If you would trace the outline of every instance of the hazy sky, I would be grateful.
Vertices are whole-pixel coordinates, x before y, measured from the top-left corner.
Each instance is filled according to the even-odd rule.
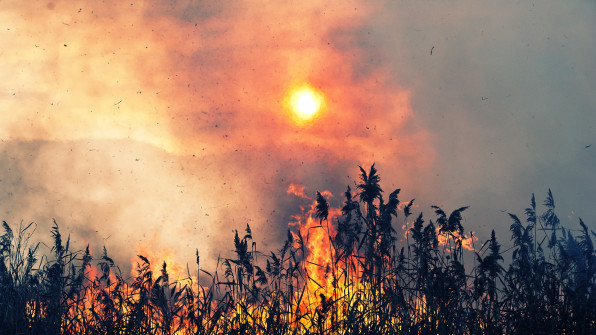
[[[426,217],[432,217],[428,206],[434,203],[449,211],[466,204],[464,228],[487,240],[492,228],[504,244],[509,240],[507,211],[522,214],[533,192],[541,203],[549,187],[553,190],[562,222],[569,226],[577,225],[577,215],[596,230],[596,3],[590,1],[198,1],[0,1],[0,219],[12,223],[37,221],[40,235],[46,235],[54,217],[78,244],[90,243],[97,251],[104,245],[119,259],[131,259],[142,247],[172,252],[179,261],[192,260],[195,247],[209,260],[230,251],[233,231],[251,224],[257,243],[265,250],[278,248],[292,216],[310,202],[286,191],[292,183],[304,186],[307,197],[319,190],[331,190],[333,206],[339,204],[342,192],[358,178],[358,165],[377,164],[386,193],[400,187],[402,202],[415,197]],[[293,86],[308,82],[325,96],[326,106],[314,122],[296,125],[283,103]]]

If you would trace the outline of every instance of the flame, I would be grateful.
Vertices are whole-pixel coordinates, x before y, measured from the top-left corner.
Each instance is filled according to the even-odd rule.
[[[157,274],[161,272],[164,262],[167,266],[167,271],[169,275],[169,279],[173,282],[182,280],[188,277],[187,271],[186,267],[174,261],[175,253],[173,250],[165,248],[163,249],[157,249],[154,245],[153,240],[147,242],[140,242],[136,247],[137,255],[141,255],[150,261],[152,273]],[[135,257],[130,260],[133,265],[131,269],[131,276],[137,276],[136,267],[139,263],[139,257]]]
[[[360,313],[356,322],[375,325],[382,321],[395,333],[408,332],[418,327],[421,332],[440,328],[443,321],[440,310],[450,304],[445,301],[439,303],[424,289],[411,287],[405,294],[406,307],[400,307],[402,314],[393,313],[387,318],[382,315],[387,305],[399,304],[399,295],[389,291],[403,288],[412,278],[400,276],[391,271],[383,274],[385,280],[374,284],[365,279],[358,259],[349,261],[338,255],[337,238],[342,211],[338,208],[328,208],[328,217],[320,218],[321,209],[317,201],[313,201],[289,224],[293,229],[295,262],[302,272],[293,283],[295,290],[276,288],[267,283],[262,298],[251,300],[251,294],[232,288],[223,293],[223,297],[211,300],[212,294],[218,294],[218,286],[208,288],[195,285],[191,276],[183,277],[183,267],[171,261],[172,252],[166,249],[154,253],[152,243],[137,244],[137,251],[142,255],[140,269],[133,276],[135,282],[129,283],[113,272],[106,276],[106,268],[100,264],[107,259],[102,257],[97,265],[78,268],[85,275],[81,286],[71,283],[66,287],[74,287],[73,294],[64,295],[62,303],[66,307],[60,327],[63,333],[109,333],[104,325],[118,324],[121,329],[128,329],[127,323],[135,324],[135,318],[142,318],[142,324],[130,331],[136,333],[171,334],[210,333],[214,334],[241,333],[245,326],[263,330],[257,334],[280,333],[266,329],[272,324],[283,325],[284,333],[306,334],[319,333],[342,333],[347,327],[345,322],[354,322],[353,311]],[[26,304],[26,317],[34,321],[40,318],[49,318],[56,308],[51,301],[33,299]],[[169,262],[173,280],[164,280],[153,274],[164,271],[159,267],[163,260]],[[457,240],[461,237],[463,248],[472,248],[476,237],[472,231],[469,236],[449,235]],[[482,316],[474,319],[481,330],[490,326]],[[439,235],[446,249],[453,248],[453,243],[443,235]],[[327,200],[334,196],[330,191],[322,191]],[[384,300],[385,293],[389,293],[392,299]],[[589,329],[594,329],[594,322],[590,320]],[[357,259],[357,247],[353,248]]]
[[[320,218],[320,207],[315,199],[309,205],[301,208],[301,214],[293,216],[295,221],[289,223],[293,233],[294,265],[300,267],[300,276],[290,278],[293,289],[283,288],[267,283],[261,288],[266,290],[262,300],[251,300],[251,293],[246,293],[236,281],[226,283],[214,276],[214,287],[201,287],[190,275],[188,268],[173,262],[173,251],[166,249],[156,249],[152,239],[136,246],[138,254],[144,256],[132,260],[136,267],[132,274],[133,282],[128,282],[113,272],[106,276],[105,268],[99,265],[83,268],[85,288],[66,303],[68,323],[64,327],[64,332],[81,333],[100,327],[102,321],[117,322],[115,313],[130,319],[140,312],[136,306],[142,306],[146,319],[145,330],[157,334],[177,334],[200,333],[201,327],[214,327],[216,335],[231,330],[217,327],[240,327],[244,324],[260,326],[270,324],[272,315],[279,318],[273,322],[286,325],[289,331],[299,334],[318,332],[331,332],[335,329],[343,329],[345,320],[349,320],[351,311],[366,314],[370,311],[379,311],[379,296],[400,287],[400,277],[391,271],[384,273],[384,281],[374,283],[365,277],[356,245],[353,258],[339,256],[337,243],[338,223],[342,216],[340,208],[329,207],[327,217]],[[388,321],[398,332],[404,327],[423,322],[437,323],[436,311],[429,309],[425,293],[415,290],[410,292],[408,305],[403,316],[392,315]],[[44,315],[50,306],[32,302],[27,307],[29,316]],[[462,248],[472,247],[476,237],[471,232],[470,237],[462,236]],[[304,194],[305,187],[291,183],[287,193]],[[363,318],[361,322],[376,324],[378,315],[373,314],[372,319]],[[322,195],[328,200],[334,196],[330,191],[322,191]],[[167,270],[168,276],[159,276],[167,271],[161,266],[165,261],[168,265]],[[216,318],[208,319],[216,311],[223,313]],[[221,300],[211,298],[215,294],[220,294]],[[227,287],[225,292],[219,292],[222,286]],[[442,243],[453,243],[443,238]],[[112,305],[119,311],[110,310]],[[68,328],[68,324],[74,324],[73,328]]]
[[[290,183],[286,192],[288,194],[292,194],[301,198],[306,199],[312,199],[306,195],[304,191],[305,191],[305,186],[293,183]]]
[[[476,237],[472,231],[469,236],[465,234],[460,235],[456,234],[453,236],[461,240],[461,246],[465,249],[472,252],[479,251],[475,249],[475,244],[478,240],[477,235]],[[439,245],[444,246],[448,244],[449,236],[445,235],[439,235],[439,229],[437,226],[436,231]],[[453,249],[453,246],[449,247]]]

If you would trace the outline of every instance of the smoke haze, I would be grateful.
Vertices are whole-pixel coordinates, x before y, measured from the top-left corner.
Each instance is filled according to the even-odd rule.
[[[469,204],[464,227],[485,239],[493,228],[501,239],[508,239],[509,218],[501,211],[522,212],[534,191],[539,199],[552,187],[562,218],[578,213],[593,230],[596,214],[592,204],[596,190],[596,95],[596,65],[595,4],[587,1],[522,3],[368,1],[234,2],[190,1],[106,1],[0,2],[0,218],[10,223],[36,221],[41,235],[48,235],[52,217],[81,245],[104,246],[126,262],[135,255],[138,243],[172,251],[181,263],[191,259],[195,248],[209,261],[230,251],[233,231],[250,224],[262,250],[278,248],[290,221],[319,189],[333,192],[332,205],[340,204],[342,192],[358,178],[358,164],[366,168],[376,161],[385,191],[402,188],[401,201],[415,198],[428,217],[428,205],[437,204],[448,210]],[[307,82],[325,95],[326,106],[317,120],[305,126],[295,125],[282,102],[292,87]]]

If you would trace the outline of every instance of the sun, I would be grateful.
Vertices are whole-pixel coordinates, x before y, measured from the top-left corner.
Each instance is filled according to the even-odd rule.
[[[313,116],[317,112],[318,106],[313,95],[309,92],[301,92],[297,97],[295,104],[296,112],[303,118],[309,118]]]
[[[305,84],[295,87],[289,90],[288,98],[287,96],[285,105],[291,112],[292,117],[297,124],[303,125],[315,119],[324,107],[324,99],[322,93],[313,88],[310,85]]]

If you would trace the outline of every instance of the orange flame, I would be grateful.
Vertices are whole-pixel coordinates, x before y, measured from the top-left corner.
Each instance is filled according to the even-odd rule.
[[[301,198],[308,199],[312,199],[306,195],[304,191],[305,191],[305,186],[297,184],[291,182],[288,187],[287,191],[285,192],[288,194],[292,194]]]
[[[478,241],[478,237],[473,234],[475,233],[471,232],[469,236],[465,234],[461,235],[457,234],[454,236],[457,238],[461,238],[461,246],[465,249],[472,252],[477,251],[479,251],[474,248],[476,242]],[[437,226],[436,231],[439,244],[439,245],[444,246],[448,243],[449,236],[445,235],[440,235],[439,233],[439,229]]]
[[[156,249],[153,240],[149,242],[140,242],[136,247],[137,254],[142,256],[148,259],[151,265],[151,270],[155,275],[160,273],[164,263],[166,263],[170,282],[180,281],[188,278],[187,269],[186,267],[174,261],[174,251],[169,249]],[[131,271],[131,276],[136,276],[137,275],[135,267],[139,260],[138,256],[131,259],[132,266]]]

